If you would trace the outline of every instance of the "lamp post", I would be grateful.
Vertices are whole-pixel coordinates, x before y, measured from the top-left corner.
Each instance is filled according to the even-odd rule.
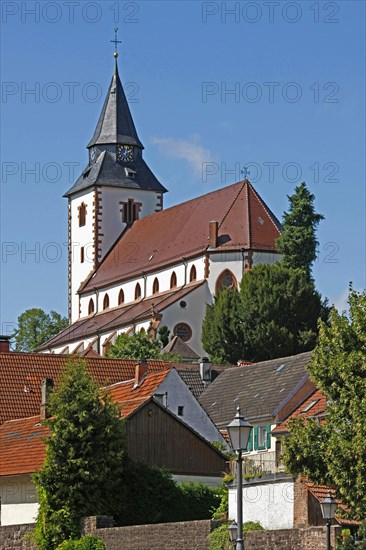
[[[237,536],[237,528],[238,530],[237,523],[234,521],[233,521],[228,528],[229,532],[229,537],[230,541],[234,543],[235,547],[236,546]]]
[[[327,495],[320,503],[323,518],[327,520],[327,550],[331,549],[330,535],[331,533],[330,529],[331,525],[331,521],[334,516],[336,510],[338,506],[337,502],[332,498],[330,491],[329,490]]]
[[[242,491],[242,451],[247,449],[249,439],[252,428],[252,425],[248,423],[240,413],[240,409],[238,406],[236,415],[232,422],[227,426],[227,430],[233,450],[236,452],[237,456],[236,478],[237,484],[237,527],[236,550],[244,550],[243,537],[243,514]]]

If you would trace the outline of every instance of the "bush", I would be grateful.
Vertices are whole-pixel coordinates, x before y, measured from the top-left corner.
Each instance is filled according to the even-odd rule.
[[[209,535],[210,543],[210,550],[231,550],[234,548],[232,543],[230,542],[229,537],[228,527],[230,522],[225,522],[217,528]],[[245,540],[245,534],[252,531],[264,530],[259,522],[254,522],[250,521],[243,524],[243,537]]]
[[[56,550],[105,550],[105,546],[102,540],[96,537],[92,536],[85,536],[78,540],[67,540],[63,542],[58,546]]]

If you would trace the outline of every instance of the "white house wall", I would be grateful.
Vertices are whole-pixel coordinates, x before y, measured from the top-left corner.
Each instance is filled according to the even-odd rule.
[[[165,396],[162,402],[166,407],[208,441],[218,441],[222,443],[227,447],[227,444],[217,428],[179,375],[176,370],[173,369],[159,386],[155,393],[164,395]],[[183,405],[183,416],[178,416],[178,407]]]
[[[34,523],[38,510],[35,487],[31,480],[30,476],[10,476],[2,477],[0,481],[1,513],[1,526],[30,523]]]
[[[254,521],[258,521],[264,528],[269,530],[284,529],[291,529],[294,525],[294,482],[287,479],[278,481],[251,483],[249,484],[244,481],[243,488],[243,522]],[[237,521],[237,510],[236,487],[229,487],[229,519]]]

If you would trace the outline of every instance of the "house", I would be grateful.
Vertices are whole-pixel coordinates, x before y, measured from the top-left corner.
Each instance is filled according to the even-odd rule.
[[[206,439],[188,424],[189,415],[176,416],[167,406],[173,393],[185,385],[174,369],[144,375],[137,366],[135,380],[114,384],[106,389],[114,400],[121,405],[121,417],[126,420],[127,452],[132,459],[144,462],[145,464],[163,467],[169,470],[177,481],[199,481],[214,485],[219,485],[223,474],[227,469],[226,457]],[[45,456],[45,446],[44,439],[50,431],[40,422],[44,416],[44,410],[41,406],[41,414],[28,418],[6,421],[0,427],[0,444],[1,452],[0,471],[1,525],[8,525],[33,522],[38,510],[38,504],[31,475],[42,467]],[[210,435],[214,433],[215,427],[202,410],[204,429],[200,430]],[[216,438],[221,437],[216,429]]]
[[[245,455],[244,472],[248,474],[282,471],[280,444],[271,433],[278,423],[293,412],[297,405],[313,392],[314,387],[305,368],[311,357],[311,352],[305,352],[297,355],[225,369],[215,381],[209,385],[199,398],[201,404],[219,429],[225,432],[227,426],[235,416],[237,407],[240,407],[242,415],[254,426]]]
[[[237,288],[244,273],[259,263],[275,263],[279,257],[275,244],[281,230],[280,223],[250,183],[245,180],[163,210],[163,199],[166,189],[157,179],[143,158],[143,145],[137,133],[121,81],[116,58],[114,72],[94,134],[88,145],[88,163],[77,181],[65,194],[68,201],[69,268],[68,272],[69,326],[38,349],[45,353],[78,353],[90,348],[102,356],[119,334],[147,331],[155,338],[159,326],[167,326],[173,336],[179,337],[199,356],[204,355],[201,342],[201,327],[207,303],[211,303],[216,292],[223,287]]]

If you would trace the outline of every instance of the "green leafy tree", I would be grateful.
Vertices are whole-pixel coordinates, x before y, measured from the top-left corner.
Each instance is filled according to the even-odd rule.
[[[52,433],[47,439],[45,463],[41,471],[33,476],[40,501],[40,506],[36,524],[35,539],[40,550],[54,550],[63,540],[79,538],[80,532],[80,519],[84,516],[102,514],[114,514],[123,504],[123,469],[125,453],[125,432],[118,408],[106,395],[101,396],[97,386],[87,373],[85,363],[79,359],[70,359],[58,390],[52,394],[50,401],[50,410],[53,416],[45,421]]]
[[[106,355],[109,357],[113,357],[133,359],[158,359],[164,361],[180,362],[181,358],[179,355],[169,352],[165,353],[161,353],[162,349],[162,345],[161,340],[155,340],[149,337],[148,333],[140,332],[132,335],[128,335],[124,333],[120,334],[116,339],[115,344],[110,347]]]
[[[323,215],[316,213],[314,207],[314,201],[315,197],[307,188],[303,181],[295,190],[294,194],[288,197],[290,203],[289,212],[284,212],[283,223],[283,232],[276,242],[277,250],[285,255],[282,260],[283,265],[287,267],[304,269],[310,274],[312,264],[316,259],[316,250],[318,243],[316,237],[316,229],[320,221],[324,219]]]
[[[25,311],[18,317],[18,327],[13,336],[16,351],[22,351],[29,352],[34,350],[55,335],[67,327],[68,323],[67,319],[55,311],[51,311],[47,314],[43,309],[37,308],[33,308]]]
[[[210,356],[212,360],[219,363],[224,362],[235,363],[238,359],[242,359],[243,347],[243,328],[242,326],[240,296],[236,290],[224,289],[217,294],[213,304],[207,305],[206,312],[202,327],[202,341],[203,347]]]
[[[318,424],[314,421],[298,421],[290,426],[291,434],[284,442],[284,461],[288,471],[293,474],[306,474],[313,482],[329,484],[335,487],[339,498],[350,508],[352,516],[357,519],[365,519],[366,515],[366,392],[366,292],[360,293],[351,289],[349,296],[349,315],[332,310],[329,326],[320,322],[319,339],[309,369],[311,377],[317,387],[322,390],[327,400],[327,413],[325,423]]]
[[[164,347],[169,343],[169,339],[170,331],[167,326],[163,325],[158,330],[159,339],[163,348]]]

